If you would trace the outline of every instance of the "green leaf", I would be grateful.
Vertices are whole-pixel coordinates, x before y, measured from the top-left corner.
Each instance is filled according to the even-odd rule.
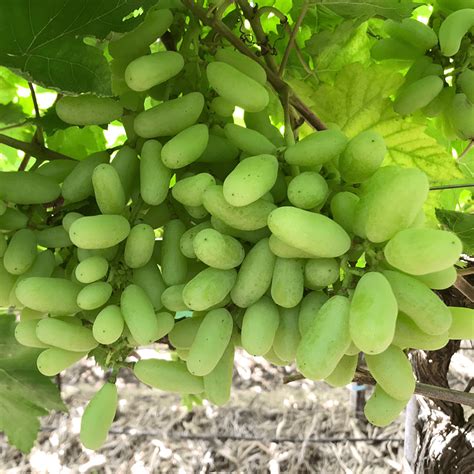
[[[8,436],[9,442],[25,453],[30,451],[36,439],[40,427],[39,417],[47,415],[50,410],[65,410],[66,408],[60,398],[58,389],[49,378],[39,373],[36,367],[36,359],[40,351],[36,349],[27,348],[18,344],[14,337],[15,317],[11,315],[0,315],[0,429]]]
[[[3,126],[10,125],[22,122],[27,118],[25,115],[21,106],[10,102],[5,105],[0,104],[0,124]]]
[[[143,2],[136,0],[110,0],[106,1],[86,0],[51,0],[47,2],[26,0],[5,0],[0,3],[0,64],[8,67],[27,79],[50,88],[69,93],[79,93],[92,92],[98,95],[111,95],[110,76],[109,66],[101,50],[84,43],[83,38],[87,36],[93,36],[100,39],[104,38],[112,31],[124,31],[134,26],[137,20],[122,21],[125,16],[144,3],[148,7],[150,0]]]
[[[441,224],[453,232],[456,233],[463,243],[463,249],[466,254],[473,255],[474,253],[474,214],[470,214],[440,209],[436,209],[436,215]]]

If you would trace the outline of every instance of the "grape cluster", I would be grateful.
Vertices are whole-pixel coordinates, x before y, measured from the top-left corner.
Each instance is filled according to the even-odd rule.
[[[405,19],[401,22],[387,20],[384,24],[384,32],[389,36],[378,41],[371,50],[373,58],[380,61],[391,59],[410,61],[410,66],[405,76],[404,82],[398,92],[394,104],[394,110],[401,115],[409,115],[421,110],[425,116],[438,118],[445,134],[449,139],[469,140],[474,138],[474,72],[472,58],[472,36],[468,33],[474,26],[474,9],[471,1],[443,0],[438,2],[434,17],[433,28],[414,19]]]
[[[380,134],[370,129],[350,139],[336,128],[313,133],[288,146],[266,112],[270,99],[265,70],[256,62],[229,48],[220,48],[209,60],[205,71],[208,85],[197,92],[181,78],[186,64],[181,54],[172,50],[147,54],[149,45],[167,30],[174,19],[170,11],[152,9],[137,28],[109,44],[117,100],[87,95],[61,98],[55,107],[61,120],[74,125],[102,124],[121,119],[129,141],[112,157],[104,150],[79,162],[60,160],[46,162],[33,171],[0,172],[0,306],[13,306],[21,313],[15,336],[22,345],[42,349],[37,362],[39,372],[52,377],[87,355],[109,370],[110,378],[85,407],[80,438],[86,447],[97,450],[105,440],[118,403],[114,378],[121,367],[131,367],[138,380],[158,389],[180,393],[191,401],[206,399],[220,406],[229,400],[235,347],[279,365],[295,364],[303,376],[338,386],[349,384],[363,358],[378,384],[365,409],[369,421],[382,427],[397,417],[416,387],[406,348],[439,349],[451,339],[472,337],[473,310],[447,307],[432,290],[450,287],[456,277],[455,265],[463,247],[454,233],[424,227],[423,205],[429,190],[427,177],[421,170],[381,165],[387,150]],[[169,344],[170,359],[134,360],[136,348],[161,341]],[[245,123],[233,118],[236,105],[245,111]],[[160,97],[145,111],[143,103],[151,97]]]

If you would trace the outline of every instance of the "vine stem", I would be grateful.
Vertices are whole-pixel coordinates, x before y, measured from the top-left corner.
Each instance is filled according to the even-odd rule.
[[[462,160],[464,156],[466,156],[469,152],[474,146],[474,139],[472,139],[458,157],[457,160],[458,161]]]
[[[466,188],[470,187],[474,187],[474,183],[469,183],[465,184],[458,184],[444,185],[434,186],[430,187],[430,191],[438,190],[453,189]]]
[[[474,394],[423,383],[416,382],[415,394],[428,398],[461,404],[472,407],[474,407]],[[374,385],[377,383],[370,374],[365,370],[359,368],[356,373],[353,381],[361,384],[370,385]],[[285,384],[304,379],[306,378],[301,374],[294,374],[288,376],[283,379],[283,383]]]

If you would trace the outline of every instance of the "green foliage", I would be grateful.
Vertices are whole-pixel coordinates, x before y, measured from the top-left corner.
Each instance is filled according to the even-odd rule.
[[[464,253],[472,255],[474,252],[474,214],[470,214],[442,209],[436,209],[436,215],[442,225],[448,229],[456,233],[463,243],[463,249]]]

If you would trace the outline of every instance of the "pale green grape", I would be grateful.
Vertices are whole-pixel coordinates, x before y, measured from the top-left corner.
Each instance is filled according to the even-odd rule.
[[[289,363],[295,359],[297,348],[301,338],[299,330],[299,312],[300,308],[298,306],[291,308],[279,308],[280,319],[278,328],[273,341],[273,350],[277,357]]]
[[[113,166],[109,164],[99,164],[94,170],[92,176],[92,180],[96,201],[102,214],[121,214],[125,208],[126,202],[125,194],[119,174]]]
[[[112,286],[106,282],[100,281],[89,284],[83,288],[82,288],[77,297],[77,303],[80,308],[86,310],[91,310],[99,308],[107,303],[112,293]]]
[[[112,344],[119,339],[123,332],[124,326],[124,320],[120,308],[115,305],[109,305],[100,311],[94,321],[92,329],[94,338],[101,344]]]
[[[77,362],[81,359],[87,356],[87,352],[74,352],[55,347],[53,347],[45,350],[40,353],[37,359],[37,366],[40,373],[46,376],[51,377],[56,375]]]
[[[26,272],[32,265],[37,255],[37,241],[35,233],[29,229],[21,229],[14,234],[10,240],[3,257],[3,265],[8,272],[15,275],[20,275]]]
[[[287,308],[292,308],[299,304],[303,297],[304,289],[304,276],[303,261],[299,259],[287,259],[277,258],[275,264],[272,278],[271,291],[272,299],[280,306]]]
[[[305,264],[304,269],[305,287],[313,289],[317,289],[331,285],[340,279],[340,267],[339,263],[336,259],[324,258],[318,259],[308,259]]]
[[[131,268],[137,268],[142,267],[148,263],[152,257],[155,243],[155,236],[153,228],[147,224],[137,224],[131,229],[126,241],[124,253],[124,260],[127,266]]]
[[[312,209],[323,205],[328,195],[328,186],[324,178],[318,173],[310,171],[306,171],[301,173],[290,181],[287,191],[289,201],[296,207],[303,209]]]
[[[373,393],[367,402],[364,409],[364,413],[369,422],[375,426],[384,427],[393,422],[401,413],[407,404],[408,400],[397,400],[386,393],[379,384],[377,384]]]
[[[188,206],[192,206],[194,207],[203,205],[202,196],[207,187],[217,184],[214,177],[208,173],[199,173],[199,174],[181,179],[172,187],[172,197],[182,204]]]
[[[187,261],[185,256],[181,253],[180,246],[180,240],[186,230],[185,225],[179,220],[175,219],[168,222],[164,227],[162,252],[161,269],[164,282],[168,285],[174,285],[184,283],[186,279],[187,269]]]
[[[221,358],[215,367],[211,372],[204,376],[204,387],[207,399],[216,405],[221,406],[228,402],[230,398],[234,361],[234,345],[230,341]]]
[[[316,318],[319,311],[323,305],[328,299],[327,295],[321,291],[312,291],[305,296],[302,301],[300,307],[298,323],[299,329],[301,336],[307,333],[311,325],[313,320]]]
[[[105,277],[109,269],[109,265],[106,259],[100,256],[94,256],[87,258],[78,264],[75,271],[75,275],[78,281],[86,284],[94,282],[101,279]]]

